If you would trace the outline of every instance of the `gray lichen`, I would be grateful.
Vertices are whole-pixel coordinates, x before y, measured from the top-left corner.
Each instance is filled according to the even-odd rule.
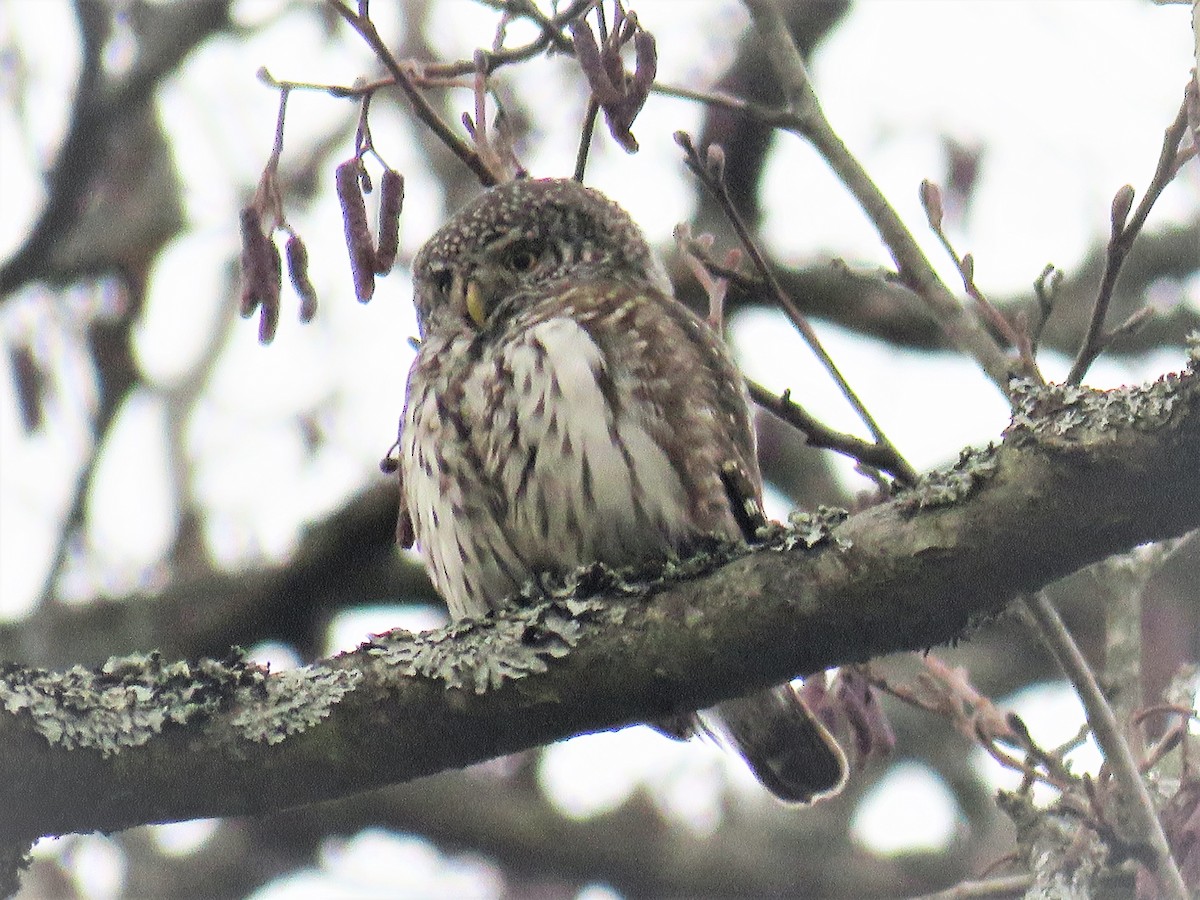
[[[601,617],[611,622],[620,618],[622,609],[598,601],[575,598],[545,601],[531,606],[506,608],[480,620],[466,619],[421,636],[400,630],[373,637],[363,648],[367,654],[411,677],[419,676],[444,682],[447,688],[464,689],[479,694],[495,689],[507,681],[547,671],[549,660],[565,656],[579,641],[587,624]]]
[[[834,534],[835,529],[847,519],[850,514],[844,509],[820,505],[814,513],[796,509],[789,514],[787,523],[770,522],[766,526],[759,528],[756,536],[760,546],[778,551],[792,551],[798,548],[811,549],[821,546],[832,546],[842,550],[850,549],[850,541]],[[738,556],[744,555],[753,549],[744,545],[738,545]]]
[[[835,529],[848,518],[849,513],[846,509],[821,505],[812,513],[798,510],[791,512],[788,517],[788,524],[782,535],[782,549],[791,551],[800,545],[809,550],[824,545],[833,546],[840,550],[848,550],[851,546],[851,541],[835,534]]]
[[[241,708],[233,722],[245,739],[275,743],[290,734],[304,730],[327,715],[330,707],[353,687],[359,672],[303,668],[269,676],[266,670],[245,660],[237,649],[225,660],[178,661],[165,664],[158,653],[113,657],[96,670],[77,666],[60,673],[10,664],[0,668],[0,703],[9,714],[27,714],[35,731],[56,747],[97,749],[107,756],[126,748],[143,745],[172,725],[187,725],[208,720],[221,710]]]
[[[205,660],[164,663],[158,653],[112,658],[97,670],[76,666],[60,673],[9,664],[0,669],[0,702],[9,714],[26,713],[37,731],[51,744],[68,748],[85,747],[99,750],[106,756],[124,748],[142,745],[171,724],[181,725],[210,717],[240,689],[262,676],[261,671],[236,656],[226,661]]]
[[[510,681],[546,671],[551,660],[567,655],[591,629],[620,624],[631,606],[670,586],[699,578],[730,562],[762,549],[786,550],[828,544],[844,548],[849,543],[832,536],[832,530],[849,515],[844,510],[821,508],[814,514],[793,514],[788,525],[774,524],[760,531],[756,546],[713,536],[697,542],[690,554],[635,569],[614,569],[598,562],[576,570],[563,577],[543,576],[482,620],[465,619],[431,632],[416,635],[402,629],[374,636],[359,649],[407,677],[422,677],[442,682],[447,687],[482,694]]]
[[[337,669],[309,666],[280,672],[262,680],[250,691],[242,691],[237,699],[241,702],[249,700],[231,719],[232,726],[247,740],[272,744],[280,743],[290,735],[305,731],[327,717],[334,706],[356,686],[363,675],[356,669]]]
[[[908,512],[951,505],[964,500],[995,475],[998,470],[998,463],[995,446],[989,444],[986,448],[966,448],[961,451],[958,460],[952,465],[931,471],[923,476],[914,487],[898,497],[898,502],[901,509]]]
[[[1065,384],[1037,385],[1028,381],[1015,383],[1012,394],[1014,409],[1012,419],[1005,433],[1006,439],[1021,442],[1047,437],[1072,438],[1118,428],[1156,429],[1165,425],[1181,401],[1180,386],[1182,375],[1169,374],[1147,385],[1128,386],[1110,390],[1100,390]]]
[[[503,682],[546,671],[549,660],[565,656],[579,641],[589,625],[621,622],[626,608],[618,599],[644,597],[652,590],[656,579],[647,572],[614,569],[595,563],[579,569],[562,578],[543,577],[527,585],[510,603],[483,619],[459,621],[420,636],[402,630],[374,637],[362,649],[388,666],[398,667],[401,674],[440,680],[449,688],[470,690],[478,694],[498,688]]]

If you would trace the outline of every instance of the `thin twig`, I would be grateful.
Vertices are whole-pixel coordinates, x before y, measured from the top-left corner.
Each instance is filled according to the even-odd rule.
[[[964,308],[938,276],[912,235],[883,195],[825,118],[813,89],[803,60],[787,28],[777,3],[772,0],[744,0],[763,42],[764,49],[777,75],[791,115],[776,125],[805,139],[819,152],[870,219],[891,254],[903,282],[925,302],[953,343],[976,360],[987,375],[1007,394],[1012,376],[1020,373],[1020,361],[1009,357],[970,309]]]
[[[1024,751],[1031,761],[1045,769],[1048,777],[1064,794],[1068,793],[1070,786],[1079,782],[1079,777],[1073,774],[1063,761],[1066,752],[1061,754],[1057,751],[1048,751],[1041,748],[1034,740],[1023,720],[1015,713],[1009,712],[1005,718],[1014,736],[1009,742]]]
[[[1061,778],[1061,771],[1041,771],[1032,763],[1020,760],[1003,750],[995,739],[986,739],[980,735],[967,735],[1004,768],[1020,773],[1025,779],[1027,784],[1040,783],[1052,788],[1067,796],[1075,780]]]
[[[573,177],[575,181],[582,183],[584,178],[587,161],[594,132],[594,128],[600,107],[595,95],[590,95],[588,104],[584,119]]]
[[[288,88],[282,86],[279,90],[279,107],[277,113],[276,128],[272,152],[265,167],[275,172],[278,168],[283,148],[286,107],[290,92]],[[266,72],[265,67],[261,72]]]
[[[353,11],[341,0],[325,0],[335,11],[363,37],[377,57],[385,66],[410,102],[415,114],[475,175],[486,188],[497,184],[497,178],[489,169],[476,150],[460,138],[448,124],[444,122],[429,102],[417,88],[409,75],[391,52],[370,19]],[[472,64],[471,72],[476,67]]]
[[[754,402],[802,432],[811,446],[831,450],[849,457],[866,466],[890,473],[900,482],[907,485],[915,483],[917,476],[911,468],[900,466],[892,448],[863,440],[847,433],[837,431],[826,426],[791,399],[790,390],[778,394],[748,379],[747,386]]]
[[[940,187],[931,181],[926,180],[921,183],[920,195],[926,214],[929,226],[958,270],[965,293],[976,303],[979,313],[987,324],[1011,346],[1018,350],[1026,374],[1030,376],[1039,384],[1044,385],[1045,380],[1041,373],[1033,353],[1032,341],[1022,336],[989,300],[974,280],[974,257],[970,252],[960,256],[943,227],[941,192]]]
[[[552,18],[547,18],[531,3],[513,15],[533,19],[542,29],[542,34],[528,44],[508,49],[493,49],[487,54],[485,74],[489,75],[501,67],[531,59],[551,46],[563,53],[574,52],[570,41],[562,32],[570,22],[590,11],[596,0],[575,0],[567,8]],[[476,73],[476,62],[472,59],[445,63],[404,60],[401,65],[410,68],[406,76],[416,86],[431,86],[460,85],[459,78]],[[398,84],[398,79],[394,75],[353,85],[342,85],[297,81],[276,81],[271,86],[296,90],[323,92],[339,98],[356,97]]]
[[[981,747],[1004,768],[1020,773],[1026,782],[1026,789],[1036,782],[1052,787],[1066,796],[1079,779],[1071,774],[1061,762],[1067,750],[1060,748],[1049,753],[1036,746],[1020,719],[1012,714],[1002,715],[990,699],[982,695],[964,678],[956,677],[958,671],[949,669],[934,656],[924,656],[922,661],[926,669],[917,680],[917,686],[894,684],[879,675],[868,672],[868,678],[874,687],[914,707],[944,718],[961,734]],[[999,747],[999,741],[1024,752],[1034,763],[1020,759]],[[1040,762],[1047,771],[1038,771],[1035,762]]]
[[[707,323],[716,334],[724,334],[725,305],[730,279],[710,270],[708,264],[713,261],[711,253],[715,238],[710,234],[692,235],[690,226],[686,223],[679,223],[674,230],[674,240],[684,263],[701,286],[708,298]],[[728,270],[738,270],[743,254],[739,248],[731,248],[726,252],[722,268]]]
[[[1178,149],[1188,125],[1186,98],[1181,106],[1173,123],[1167,128],[1155,171],[1147,190],[1130,219],[1126,221],[1133,188],[1126,186],[1121,189],[1114,200],[1110,239],[1106,251],[1105,266],[1087,331],[1067,378],[1069,384],[1080,384],[1091,365],[1112,339],[1113,335],[1104,333],[1105,320],[1124,260],[1144,225],[1151,209],[1166,186],[1175,176],[1186,157]]]
[[[791,112],[755,103],[733,95],[717,91],[704,91],[656,82],[651,87],[651,92],[664,96],[694,101],[745,114],[764,124],[782,128],[796,123],[796,117]]]
[[[1024,598],[1024,604],[1037,624],[1039,633],[1074,687],[1084,706],[1088,721],[1109,767],[1128,801],[1130,815],[1153,860],[1151,869],[1166,900],[1185,900],[1189,896],[1180,871],[1173,858],[1164,832],[1153,805],[1150,794],[1114,714],[1085,658],[1056,610],[1042,591]]]
[[[1033,884],[1035,878],[1030,872],[981,880],[965,881],[947,889],[913,898],[913,900],[981,900],[1012,897],[1024,894]]]
[[[675,138],[684,151],[686,164],[718,202],[755,268],[777,303],[784,311],[805,342],[838,386],[843,395],[869,430],[887,463],[878,467],[893,473],[907,485],[917,481],[917,473],[887,437],[840,371],[821,343],[814,329],[792,299],[783,288],[732,200],[723,176],[723,157],[718,148],[709,148],[706,159],[702,159],[686,132],[677,132]]]
[[[1038,307],[1038,316],[1030,330],[1030,339],[1034,353],[1040,343],[1041,336],[1045,326],[1053,312],[1058,293],[1063,280],[1063,272],[1052,264],[1048,262],[1034,283],[1034,289]]]
[[[1187,726],[1181,722],[1176,722],[1171,725],[1162,738],[1149,748],[1139,766],[1139,770],[1144,773],[1150,772],[1169,753],[1183,744],[1187,736]]]
[[[849,434],[830,429],[792,400],[790,390],[777,394],[748,379],[748,389],[755,402],[804,434],[809,445],[836,451],[856,460],[864,469],[888,472],[900,482],[909,485],[915,483],[917,473],[899,464],[893,448],[884,444],[868,442]],[[739,271],[740,250],[730,249],[723,263],[713,260],[711,253],[713,239],[711,235],[692,236],[690,229],[685,223],[676,227],[675,239],[684,260],[709,296],[708,324],[719,334],[723,332],[725,294],[731,280],[735,279],[761,290],[762,280],[751,280]]]
[[[573,51],[572,42],[561,33],[569,23],[587,14],[598,0],[576,0],[552,18],[544,16],[533,3],[521,3],[519,9],[510,9],[514,16],[521,16],[533,20],[542,30],[540,35],[528,44],[507,50],[489,52],[487,74],[489,75],[502,66],[530,59],[553,45],[559,51],[569,53]],[[465,61],[431,64],[425,68],[425,74],[438,77],[454,77],[472,73],[474,69],[473,63]]]

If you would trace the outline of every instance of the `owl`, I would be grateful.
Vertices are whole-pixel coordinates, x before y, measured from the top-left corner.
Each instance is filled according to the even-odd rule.
[[[745,385],[718,334],[674,297],[664,270],[633,220],[616,204],[571,179],[517,180],[489,190],[453,217],[418,253],[412,270],[421,343],[408,378],[401,436],[403,507],[428,572],[454,618],[475,617],[497,608],[539,574],[563,575],[594,561],[624,568],[684,554],[706,535],[752,538],[762,490]],[[702,732],[719,735],[739,752],[766,788],[784,801],[805,802],[840,789],[846,768],[844,754],[790,685],[784,685],[655,727],[681,738]]]

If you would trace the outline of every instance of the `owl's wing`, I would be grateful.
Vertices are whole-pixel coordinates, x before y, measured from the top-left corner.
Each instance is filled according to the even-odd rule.
[[[403,467],[398,467],[396,474],[399,498],[399,507],[396,525],[396,542],[402,549],[409,549],[415,544],[415,532],[411,516],[408,510],[403,471]]]
[[[722,465],[721,478],[732,513],[741,531],[742,537],[747,543],[754,543],[758,529],[766,526],[767,522],[760,499],[760,492],[749,474],[739,460],[728,460]]]
[[[750,540],[762,522],[761,482],[745,383],[719,334],[680,302],[647,286],[624,286],[612,290],[624,297],[615,314],[590,316],[584,313],[584,323],[613,362],[614,378],[625,383],[648,433],[669,457],[688,490],[692,533],[716,533]]]

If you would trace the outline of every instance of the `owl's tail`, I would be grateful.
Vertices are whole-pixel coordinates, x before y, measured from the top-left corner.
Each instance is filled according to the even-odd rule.
[[[724,702],[699,714],[703,728],[721,736],[737,750],[766,789],[784,802],[804,804],[839,792],[847,779],[847,762],[844,752],[823,724],[817,720],[794,688],[789,683],[746,697]]]

